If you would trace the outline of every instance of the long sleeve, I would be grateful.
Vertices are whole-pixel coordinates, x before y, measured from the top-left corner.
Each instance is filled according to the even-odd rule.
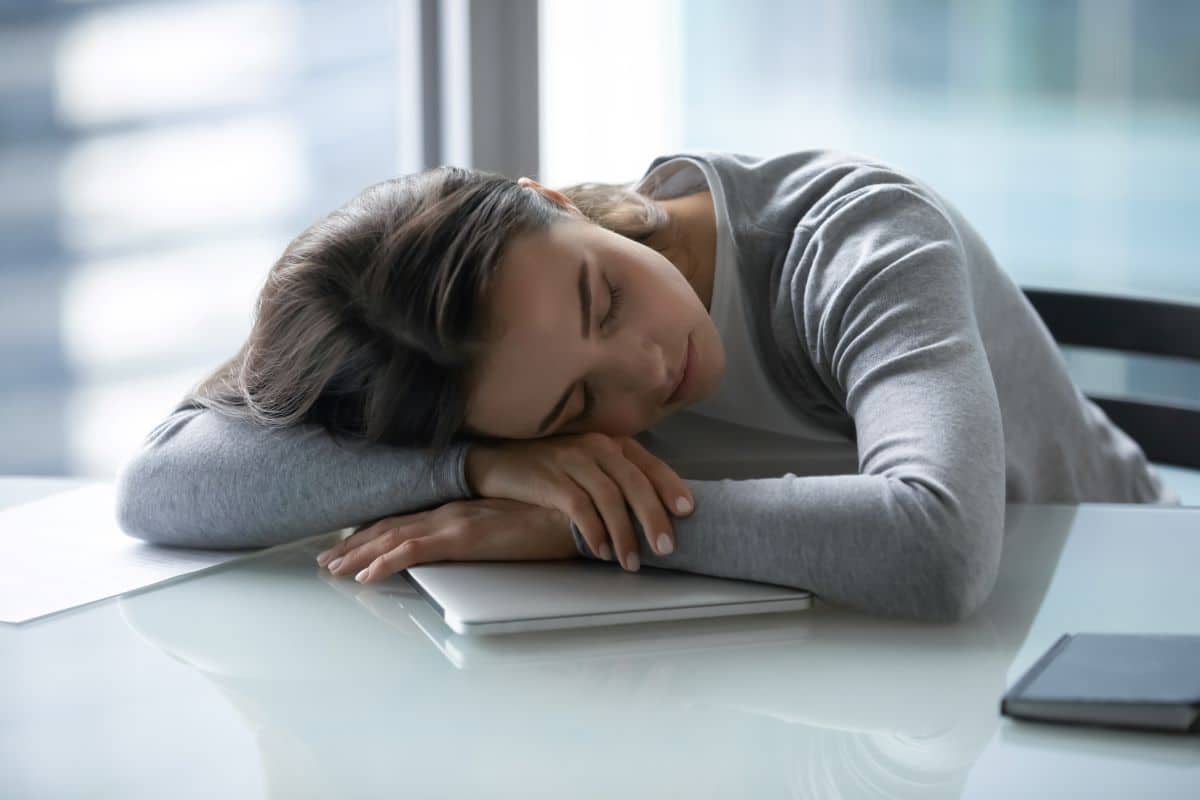
[[[153,543],[194,547],[229,548],[269,546],[300,539],[390,515],[416,511],[473,496],[465,479],[465,459],[470,441],[459,441],[442,451],[381,445],[361,447],[336,439],[319,426],[307,424],[276,430],[184,403],[150,432],[138,454],[123,466],[117,478],[117,521],[128,534]]]
[[[672,554],[660,557],[648,549],[636,520],[643,565],[809,589],[825,600],[873,613],[930,620],[954,620],[973,614],[991,592],[998,568],[1003,532],[1005,485],[1004,439],[997,394],[974,316],[962,242],[942,209],[911,186],[889,183],[855,191],[800,224],[786,257],[775,306],[785,311],[772,317],[780,346],[852,420],[859,454],[859,474],[688,482],[697,504],[691,516],[674,520],[677,544]],[[583,556],[595,558],[576,529],[576,544]]]

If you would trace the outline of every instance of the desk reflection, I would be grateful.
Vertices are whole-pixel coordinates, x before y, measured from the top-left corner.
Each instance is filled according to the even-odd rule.
[[[1022,525],[1023,509],[1011,505],[1001,575],[987,605],[970,620],[948,626],[879,619],[818,603],[808,611],[480,637],[454,635],[402,577],[374,588],[331,577],[312,561],[324,544],[311,541],[170,588],[120,599],[122,618],[147,641],[201,672],[225,694],[256,734],[269,797],[394,796],[397,791],[426,795],[611,797],[616,794],[782,797],[960,797],[969,770],[996,731],[1007,672],[1047,591],[1076,511],[1067,507],[1038,515],[1038,525]]]

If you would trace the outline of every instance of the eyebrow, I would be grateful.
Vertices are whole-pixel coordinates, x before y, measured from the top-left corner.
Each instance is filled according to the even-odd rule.
[[[580,265],[580,271],[577,285],[580,305],[581,319],[581,334],[584,339],[588,339],[590,335],[591,307],[592,300],[588,267],[585,259]],[[570,398],[575,384],[570,384],[555,405],[541,422],[537,430],[537,434],[542,434],[558,417],[562,412]],[[585,400],[583,409],[575,419],[585,416],[590,406],[589,398],[585,388]]]

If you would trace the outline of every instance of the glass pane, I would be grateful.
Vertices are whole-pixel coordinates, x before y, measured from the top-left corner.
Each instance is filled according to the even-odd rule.
[[[298,231],[366,186],[396,170],[395,3],[385,0],[341,4],[332,0],[253,0],[237,2],[23,4],[23,9],[0,14],[0,305],[0,474],[112,474],[191,385],[235,353],[249,329],[254,297],[271,264]]]
[[[1020,283],[1200,300],[1200,224],[1200,46],[1200,5],[1182,0],[1080,0],[980,2],[969,0],[679,0],[675,2],[579,4],[564,0],[543,0],[544,174],[551,184],[582,180],[630,180],[639,176],[654,155],[692,148],[761,154],[826,147],[860,152],[893,164],[930,184],[963,211],[989,242],[1001,263]]]

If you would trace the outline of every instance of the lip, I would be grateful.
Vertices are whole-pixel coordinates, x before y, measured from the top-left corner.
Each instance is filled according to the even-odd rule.
[[[691,335],[689,336],[684,360],[679,381],[664,405],[670,405],[680,401],[686,397],[690,388],[691,380],[694,370],[695,353]]]

